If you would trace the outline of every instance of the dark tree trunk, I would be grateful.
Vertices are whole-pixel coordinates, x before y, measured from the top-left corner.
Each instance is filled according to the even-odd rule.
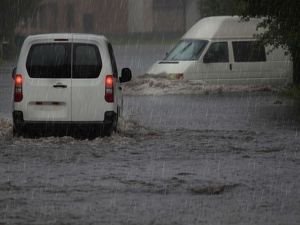
[[[293,78],[294,84],[298,85],[299,83],[300,85],[300,49],[299,51],[295,51],[292,53],[293,59]]]

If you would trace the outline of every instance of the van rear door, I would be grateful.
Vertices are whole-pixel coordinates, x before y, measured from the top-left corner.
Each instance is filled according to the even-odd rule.
[[[100,43],[95,40],[87,40],[87,38],[83,40],[79,38],[74,37],[73,50],[72,82],[72,121],[81,122],[100,122],[104,120],[104,115],[108,108],[107,104],[104,99],[105,95],[105,75],[110,75],[105,73],[107,65],[110,65],[108,61],[102,63],[100,51],[103,47]]]
[[[72,39],[68,39],[63,39],[44,42],[40,40],[31,45],[26,62],[26,74],[24,82],[24,102],[27,108],[24,113],[24,121],[50,122],[54,121],[63,122],[71,121],[71,43]]]

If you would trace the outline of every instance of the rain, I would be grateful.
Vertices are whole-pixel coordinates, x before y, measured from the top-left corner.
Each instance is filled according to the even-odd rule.
[[[253,8],[243,0],[32,0],[0,0],[0,225],[56,224],[169,225],[243,225],[300,225],[300,99],[298,61],[299,21],[291,18],[288,13],[299,19],[296,4],[290,1],[276,15],[269,0],[263,0]],[[15,106],[16,82],[12,74],[15,67],[17,75],[22,69],[20,57],[22,45],[28,35],[54,34],[103,34],[112,45],[120,79],[122,68],[130,68],[132,72],[132,81],[120,84],[122,109],[118,110],[119,116],[116,129],[111,135],[90,137],[94,129],[74,135],[55,130],[37,135],[22,134],[14,136],[13,113]],[[92,97],[80,102],[80,97],[99,80],[107,75],[100,71],[99,77],[82,79],[82,83],[92,81],[71,101],[80,114],[97,115]],[[31,96],[34,90],[23,88],[23,101],[30,97],[44,97],[51,111],[47,115],[51,126],[55,107],[62,107],[58,99],[51,103],[51,88],[48,82],[42,96]],[[217,48],[219,62],[213,62],[205,59],[214,42],[221,43]],[[30,84],[44,85],[46,79],[30,78],[30,71],[25,68],[24,85]],[[270,27],[284,27],[286,21],[291,24],[288,42],[279,29],[268,34]],[[101,71],[107,71],[109,60],[101,50]],[[273,21],[270,26],[258,25],[247,27],[252,21],[260,23],[265,17]],[[256,40],[235,37],[252,29]],[[203,40],[201,29],[205,25],[205,35],[214,27],[213,36]],[[43,107],[43,103],[37,102],[37,106],[30,116],[41,116],[37,111]],[[79,86],[80,82],[70,75],[69,84]],[[224,59],[220,50],[224,42],[228,52]],[[70,53],[76,55],[76,44],[72,43]],[[239,20],[234,27],[225,27],[233,20]],[[222,16],[220,25],[211,16]],[[90,53],[82,62],[93,61]],[[229,37],[217,37],[223,32],[229,32]],[[33,103],[29,102],[23,110],[29,110]],[[248,55],[243,53],[251,48],[255,49]],[[72,55],[69,62],[76,62],[76,58]],[[230,71],[235,71],[235,79],[231,77]],[[195,33],[201,36],[192,38]],[[208,16],[208,25],[204,22]],[[69,79],[60,79],[60,83]],[[104,101],[104,95],[98,101]],[[191,46],[196,46],[193,53]]]

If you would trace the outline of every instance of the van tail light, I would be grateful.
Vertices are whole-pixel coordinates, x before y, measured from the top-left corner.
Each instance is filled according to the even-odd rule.
[[[105,98],[106,102],[111,103],[115,102],[114,101],[114,79],[113,75],[107,75],[105,79]]]
[[[18,74],[16,74],[14,80],[15,85],[14,92],[14,101],[17,102],[21,102],[23,99],[23,79],[22,75]]]

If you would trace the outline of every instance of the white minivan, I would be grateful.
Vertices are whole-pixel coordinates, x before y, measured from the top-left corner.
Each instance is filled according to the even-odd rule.
[[[257,25],[261,20],[252,18],[248,21],[241,21],[240,17],[222,16],[219,17],[210,17],[202,19],[197,23],[185,34],[177,45],[167,55],[165,59],[157,62],[148,70],[146,74],[153,75],[169,75],[178,79],[195,80],[202,80],[210,84],[245,84],[256,85],[263,84],[278,85],[292,83],[292,77],[293,67],[290,56],[287,51],[281,48],[276,48],[272,52],[273,46],[264,46],[254,37],[264,31],[262,30],[257,30]]]
[[[13,89],[13,124],[14,134],[18,135],[37,130],[40,132],[41,128],[48,130],[54,129],[58,131],[64,130],[64,132],[71,133],[74,127],[81,129],[87,127],[92,134],[109,135],[116,129],[117,123],[122,110],[122,89],[120,84],[131,80],[131,71],[127,68],[123,69],[121,76],[119,76],[112,46],[105,37],[96,35],[78,34],[46,34],[30,36],[24,41],[17,65],[13,73],[14,88]]]

